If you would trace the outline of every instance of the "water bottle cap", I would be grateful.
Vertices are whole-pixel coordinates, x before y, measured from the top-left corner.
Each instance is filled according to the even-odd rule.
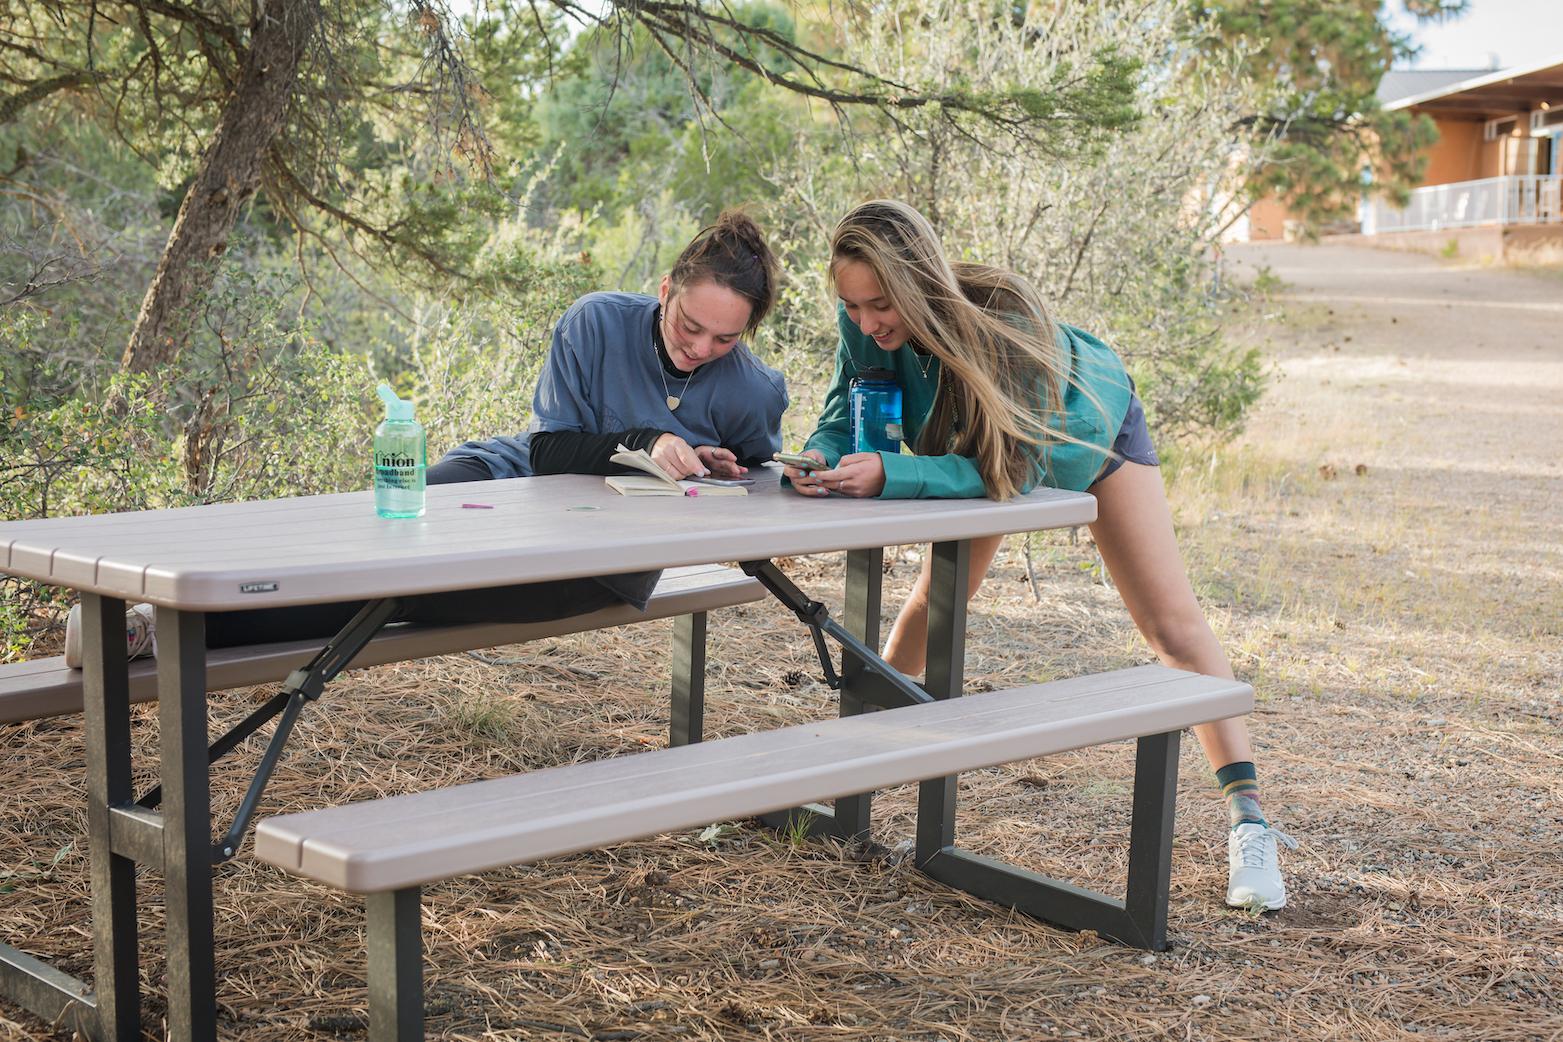
[[[386,408],[386,418],[390,420],[405,421],[413,419],[413,401],[400,399],[387,383],[380,383],[377,389],[377,393],[384,403]]]
[[[867,382],[894,382],[896,378],[895,373],[889,369],[875,367],[864,369],[859,371],[857,379]]]

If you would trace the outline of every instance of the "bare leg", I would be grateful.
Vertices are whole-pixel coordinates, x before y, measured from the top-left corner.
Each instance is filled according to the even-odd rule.
[[[1233,677],[1232,669],[1197,603],[1176,544],[1170,513],[1158,468],[1127,462],[1089,490],[1098,498],[1098,521],[1091,526],[1092,534],[1133,621],[1163,664],[1212,676]],[[930,563],[926,558],[921,574],[892,627],[883,655],[893,667],[911,676],[922,672],[925,665]],[[1201,725],[1193,729],[1213,769],[1253,758],[1245,720],[1238,718]],[[978,589],[1003,539],[999,536],[972,540],[969,596]]]
[[[1098,499],[1098,519],[1090,529],[1130,616],[1160,660],[1167,666],[1214,676],[1233,677],[1232,669],[1197,602],[1176,544],[1170,511],[1158,468],[1127,462],[1089,490]],[[1213,769],[1253,759],[1245,718],[1236,718],[1198,726],[1193,729]]]
[[[1232,669],[1196,600],[1177,545],[1159,468],[1127,462],[1089,489],[1098,500],[1098,521],[1091,526],[1093,537],[1135,624],[1164,665],[1214,676],[1233,677]],[[1227,905],[1258,910],[1278,909],[1286,905],[1286,893],[1277,858],[1277,844],[1296,843],[1263,823],[1247,820],[1235,823],[1228,835]],[[904,673],[915,673],[925,667],[929,569],[927,565],[894,625],[884,657]],[[1238,717],[1193,728],[1213,770],[1254,760],[1245,719]],[[974,593],[992,560],[1000,540],[972,541],[969,594]]]
[[[924,672],[926,663],[931,555],[925,555],[921,572],[907,601],[893,624],[883,654],[888,663],[903,674],[914,676]],[[1002,542],[1002,535],[972,539],[970,554],[968,600],[978,589]]]

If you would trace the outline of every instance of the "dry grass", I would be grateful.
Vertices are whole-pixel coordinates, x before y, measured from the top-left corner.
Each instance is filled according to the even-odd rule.
[[[1563,888],[1558,869],[1562,816],[1563,550],[1553,507],[1563,500],[1558,350],[1508,371],[1490,357],[1420,359],[1368,313],[1254,322],[1256,343],[1268,336],[1284,377],[1241,445],[1170,468],[1184,551],[1220,638],[1261,695],[1253,726],[1270,813],[1304,844],[1286,860],[1293,904],[1265,918],[1224,909],[1224,818],[1196,745],[1185,743],[1170,921],[1175,947],[1156,956],[1045,926],[931,884],[894,853],[911,829],[912,793],[893,791],[875,802],[877,850],[795,841],[745,823],[435,885],[425,897],[430,1037],[454,1039],[1403,1039],[1555,1039],[1563,1036]],[[669,623],[503,650],[498,667],[460,656],[351,673],[306,718],[265,802],[265,812],[312,807],[638,750],[665,741]],[[359,901],[293,879],[243,856],[217,872],[221,1037],[262,1041],[364,1037],[363,922]],[[0,767],[4,937],[89,976],[79,722],[70,718],[8,728]],[[964,776],[960,833],[964,845],[1114,893],[1124,873],[1131,747],[1119,745]],[[1035,549],[1042,600],[1034,601],[1017,547],[1006,553],[972,610],[967,677],[980,690],[1149,660],[1085,540],[1051,537]],[[725,613],[713,629],[707,734],[775,727],[833,711],[806,638],[779,607],[760,603]],[[161,1023],[160,885],[147,876],[142,897],[148,1026]],[[253,760],[222,764],[212,782],[219,821],[232,815]],[[840,588],[840,558],[790,561],[799,583],[820,593]],[[155,715],[137,709],[137,767],[148,782],[155,772]],[[0,1005],[0,1039],[50,1039],[43,1025]],[[892,560],[885,601],[894,606],[918,567],[912,550]],[[267,694],[257,689],[216,699],[214,732]],[[1527,417],[1524,436],[1487,420],[1498,406]]]
[[[1505,252],[1503,263],[1514,268],[1525,269],[1552,275],[1554,277],[1563,276],[1563,245],[1554,241],[1526,246],[1511,246]]]

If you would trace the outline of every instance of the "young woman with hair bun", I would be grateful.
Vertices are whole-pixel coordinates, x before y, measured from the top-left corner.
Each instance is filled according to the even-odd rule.
[[[740,211],[725,211],[686,246],[654,295],[596,291],[577,300],[560,319],[535,393],[531,426],[523,435],[467,443],[449,453],[437,467],[458,467],[478,478],[558,473],[609,473],[616,444],[645,449],[671,477],[737,477],[779,447],[780,416],[788,401],[782,376],[757,360],[740,338],[753,333],[775,304],[778,266],[756,223]]]
[[[1171,516],[1141,403],[1120,359],[1105,343],[1081,330],[1053,321],[1034,286],[1013,271],[949,261],[932,225],[912,207],[890,200],[860,205],[839,221],[831,241],[830,276],[839,300],[837,369],[820,418],[804,449],[821,463],[817,470],[785,470],[800,495],[900,498],[1008,498],[1040,485],[1091,492],[1098,501],[1098,520],[1089,527],[1131,618],[1160,660],[1170,667],[1230,678],[1234,673],[1195,598],[1176,544]],[[1228,805],[1229,904],[1257,910],[1283,908],[1286,898],[1276,843],[1294,844],[1261,813],[1256,769],[1244,719],[1231,719],[1194,727]],[[853,453],[848,432],[848,386],[853,374],[873,368],[891,370],[902,387],[904,439],[913,453]],[[898,670],[915,675],[925,667],[930,572],[926,565],[890,632],[884,656]],[[969,596],[979,586],[1002,541],[997,537],[972,540]]]

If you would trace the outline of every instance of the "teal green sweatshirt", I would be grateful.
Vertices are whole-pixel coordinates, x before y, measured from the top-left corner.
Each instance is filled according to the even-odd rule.
[[[1067,351],[1074,378],[1064,393],[1065,431],[1088,444],[1055,443],[1039,451],[1040,465],[1022,490],[1027,492],[1037,484],[1081,492],[1091,485],[1103,467],[1129,407],[1131,388],[1123,364],[1112,349],[1092,335],[1068,325],[1058,324],[1059,340]],[[908,346],[885,352],[847,316],[845,308],[838,305],[839,342],[834,376],[820,418],[805,447],[819,450],[831,466],[851,451],[849,427],[849,383],[859,371],[877,367],[893,371],[903,391],[903,426],[906,445],[914,447],[934,401],[941,365],[935,356],[917,354]],[[880,498],[976,498],[988,495],[975,459],[953,454],[922,456],[880,452],[886,479]]]

